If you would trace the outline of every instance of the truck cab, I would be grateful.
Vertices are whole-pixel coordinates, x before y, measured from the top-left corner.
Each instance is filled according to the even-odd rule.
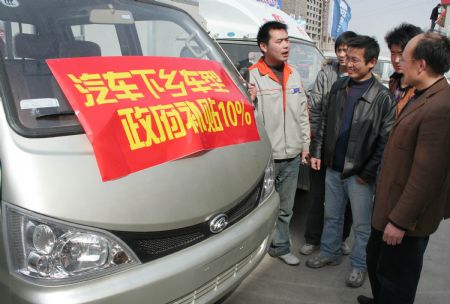
[[[282,11],[267,4],[251,0],[219,0],[215,1],[199,0],[199,8],[200,14],[206,21],[206,27],[210,34],[221,46],[234,64],[241,73],[245,74],[245,69],[257,62],[262,55],[256,41],[256,38],[259,27],[268,21],[274,20],[287,24],[289,37],[291,45],[289,57],[289,64],[297,69],[301,76],[304,88],[307,92],[311,89],[316,77],[322,66],[324,58],[304,29],[293,18]]]

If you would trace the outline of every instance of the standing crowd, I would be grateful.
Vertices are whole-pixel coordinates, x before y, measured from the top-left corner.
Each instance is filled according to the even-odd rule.
[[[424,253],[430,236],[438,227],[441,220],[450,217],[450,102],[450,86],[443,74],[450,69],[450,42],[448,38],[432,31],[424,33],[416,26],[404,23],[390,31],[385,38],[390,51],[394,70],[387,89],[372,72],[377,63],[380,47],[374,38],[347,31],[336,39],[335,48],[337,61],[325,63],[307,97],[299,73],[287,63],[290,46],[286,24],[271,20],[260,27],[257,42],[263,54],[262,58],[250,68],[249,94],[270,138],[275,165],[275,187],[280,196],[280,209],[269,252],[270,256],[278,258],[288,265],[297,265],[301,262],[291,248],[289,225],[292,216],[300,164],[311,164],[310,208],[307,217],[304,243],[300,250],[303,255],[312,255],[305,264],[312,269],[341,264],[342,255],[349,255],[351,270],[345,279],[346,286],[359,288],[368,276],[374,297],[358,296],[358,302],[364,304],[413,303],[422,268]],[[351,248],[345,243],[351,231],[353,239]]]

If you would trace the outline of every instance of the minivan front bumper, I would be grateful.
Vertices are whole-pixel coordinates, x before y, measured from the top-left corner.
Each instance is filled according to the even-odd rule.
[[[212,303],[225,295],[231,290],[257,266],[266,253],[270,238],[279,209],[279,198],[277,193],[273,192],[271,196],[260,206],[239,222],[224,231],[197,244],[159,259],[116,273],[100,278],[62,286],[54,286],[50,287],[32,284],[8,273],[5,263],[0,263],[0,289],[2,296],[2,303],[8,304],[25,303],[62,303],[66,304],[75,303],[95,304],[170,303]]]

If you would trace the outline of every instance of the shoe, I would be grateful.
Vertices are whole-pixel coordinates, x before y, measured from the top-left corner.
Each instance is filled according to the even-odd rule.
[[[374,302],[373,298],[368,297],[363,295],[359,295],[357,298],[358,303],[361,304],[374,304]]]
[[[349,255],[351,252],[351,248],[344,242],[342,242],[341,249],[343,255]]]
[[[352,269],[351,273],[349,275],[346,280],[346,285],[349,287],[356,288],[361,286],[364,282],[366,274],[366,272],[362,270],[358,269]]]
[[[306,265],[311,268],[321,268],[328,265],[333,266],[338,265],[341,263],[341,259],[340,257],[338,258],[324,257],[319,255],[316,256],[307,260]]]
[[[295,266],[300,264],[300,260],[293,254],[291,253],[290,253],[283,255],[277,257],[280,259],[285,263],[288,265],[293,266]]]
[[[318,247],[318,246],[306,243],[301,247],[302,248],[298,251],[303,255],[309,255],[313,253],[313,251],[317,249]]]

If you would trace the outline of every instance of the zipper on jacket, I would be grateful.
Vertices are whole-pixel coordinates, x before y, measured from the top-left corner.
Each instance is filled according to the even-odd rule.
[[[287,143],[286,136],[287,138],[286,131],[286,114],[287,102],[286,93],[285,89],[286,89],[283,83],[281,85],[282,89],[283,103],[283,112],[284,128],[284,132],[285,152],[286,158],[288,154],[287,151]]]

